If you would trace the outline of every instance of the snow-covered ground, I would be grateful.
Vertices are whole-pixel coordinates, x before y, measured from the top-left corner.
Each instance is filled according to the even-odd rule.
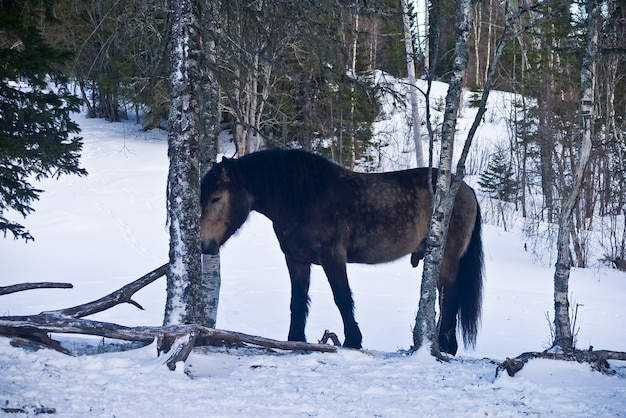
[[[453,361],[441,364],[425,353],[406,355],[400,350],[410,348],[412,327],[418,303],[421,268],[412,269],[407,258],[381,266],[349,265],[349,273],[366,352],[343,350],[336,354],[267,353],[261,350],[214,350],[193,353],[184,366],[171,373],[152,345],[131,351],[71,357],[49,350],[31,352],[12,347],[7,338],[0,338],[0,408],[21,408],[33,415],[53,407],[59,417],[339,416],[367,417],[464,416],[521,416],[606,417],[626,415],[626,365],[613,361],[617,375],[605,376],[582,364],[533,359],[515,378],[495,375],[496,363],[526,351],[545,349],[550,333],[546,313],[553,314],[552,289],[553,267],[534,264],[519,231],[505,232],[496,226],[484,225],[486,275],[483,320],[475,350],[461,350]],[[85,143],[82,161],[90,176],[45,181],[40,185],[45,191],[34,212],[24,222],[36,239],[34,244],[0,238],[0,286],[31,281],[59,281],[73,283],[74,289],[33,290],[0,297],[0,315],[32,314],[91,301],[117,289],[167,261],[168,244],[165,207],[167,160],[166,135],[162,132],[141,132],[133,123],[115,124],[78,117]],[[269,221],[254,213],[242,229],[222,250],[222,285],[217,327],[278,339],[286,339],[289,317],[289,278]],[[626,351],[626,274],[596,266],[585,270],[573,269],[570,284],[573,301],[579,304],[577,347]],[[162,278],[135,295],[144,312],[126,304],[95,315],[95,319],[130,325],[158,325],[162,323],[166,281]],[[327,328],[342,335],[341,321],[321,268],[313,268],[311,311],[307,327],[308,341],[317,341]],[[497,136],[497,127],[488,119],[480,134],[484,143]],[[86,337],[56,336],[70,347],[85,343]]]

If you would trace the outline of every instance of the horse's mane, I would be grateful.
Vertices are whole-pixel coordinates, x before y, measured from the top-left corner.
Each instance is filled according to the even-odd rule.
[[[236,160],[227,160],[227,166],[229,171],[236,183],[238,182],[254,195],[257,201],[264,204],[274,201],[279,201],[293,210],[299,210],[309,205],[321,196],[336,179],[342,168],[318,155],[300,150],[286,150],[274,149],[250,154]]]

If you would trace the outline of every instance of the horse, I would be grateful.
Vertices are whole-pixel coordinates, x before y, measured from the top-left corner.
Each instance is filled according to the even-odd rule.
[[[354,316],[354,303],[346,271],[346,263],[378,264],[392,261],[409,254],[412,266],[416,267],[424,255],[432,211],[432,192],[438,173],[437,169],[421,168],[379,173],[361,173],[348,170],[316,154],[299,150],[282,150],[274,149],[252,153],[237,159],[222,158],[202,178],[200,198],[201,208],[200,235],[203,254],[217,254],[221,246],[243,225],[251,211],[257,211],[269,218],[285,258],[291,282],[291,320],[288,335],[288,341],[305,341],[305,327],[310,301],[308,296],[311,264],[322,265],[343,321],[346,348],[362,348],[362,335]],[[455,355],[458,348],[456,333],[458,316],[465,346],[474,346],[481,312],[483,256],[481,236],[481,214],[474,190],[463,182],[455,198],[437,286],[439,297],[438,343],[442,352]]]

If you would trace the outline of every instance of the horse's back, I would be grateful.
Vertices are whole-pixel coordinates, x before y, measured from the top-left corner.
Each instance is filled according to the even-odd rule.
[[[429,191],[427,187],[427,178],[421,170],[414,169],[393,172],[377,173],[356,173],[348,171],[342,172],[331,198],[335,203],[337,230],[342,233],[348,262],[374,264],[392,261],[417,250],[427,233],[431,210]]]
[[[338,217],[343,223],[344,228],[338,228],[339,231],[345,230],[349,232],[345,240],[348,262],[373,264],[392,261],[406,255],[423,251],[432,213],[432,197],[437,171],[432,169],[430,177],[428,167],[391,172],[369,174],[344,172],[341,180],[344,184],[338,187],[338,192],[334,199],[341,202],[335,208],[343,208]],[[462,239],[459,245],[466,248],[473,226],[477,205],[473,191],[467,184],[463,183],[457,194],[450,226],[456,230],[465,230],[461,233],[468,236],[468,240]]]

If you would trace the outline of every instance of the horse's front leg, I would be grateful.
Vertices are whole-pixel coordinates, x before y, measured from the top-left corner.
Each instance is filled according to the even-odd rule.
[[[344,347],[360,349],[362,346],[362,335],[354,316],[354,303],[351,290],[349,286],[346,269],[346,262],[334,259],[327,259],[322,261],[322,266],[329,281],[333,294],[335,303],[339,310],[343,320],[345,340]]]
[[[290,327],[288,337],[288,341],[306,341],[305,332],[306,318],[307,320],[309,299],[308,294],[310,282],[310,274],[311,264],[307,262],[301,261],[287,256],[286,259],[291,281],[291,304],[290,302],[291,318]]]

